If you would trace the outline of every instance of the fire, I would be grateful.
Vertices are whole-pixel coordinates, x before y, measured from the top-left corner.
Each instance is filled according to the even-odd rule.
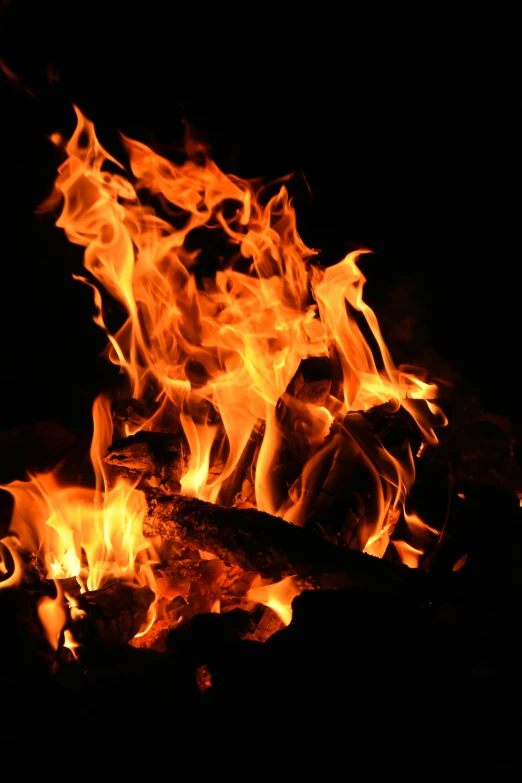
[[[292,609],[291,607],[293,599],[302,592],[294,576],[290,576],[276,583],[267,585],[258,584],[262,581],[257,578],[247,593],[247,599],[263,604],[274,611],[285,625],[289,625],[292,618]]]
[[[389,517],[405,499],[414,476],[411,453],[395,457],[373,438],[362,437],[358,423],[349,414],[385,404],[391,409],[403,405],[415,419],[427,442],[436,442],[427,400],[436,390],[411,372],[403,373],[395,367],[380,332],[376,316],[362,298],[365,279],[357,265],[363,251],[354,252],[327,270],[310,264],[316,252],[305,245],[297,232],[295,213],[284,184],[270,197],[265,187],[222,173],[200,144],[187,139],[187,161],[177,165],[140,143],[123,136],[133,178],[99,143],[92,123],[76,108],[78,125],[65,149],[67,156],[45,208],[64,202],[57,222],[71,241],[85,247],[84,261],[97,308],[95,322],[108,334],[110,358],[128,377],[130,396],[144,403],[151,413],[138,425],[125,424],[123,436],[142,428],[182,431],[190,452],[190,465],[182,481],[182,493],[230,505],[232,488],[252,477],[257,507],[299,525],[305,524],[308,497],[323,463],[332,452],[332,430],[342,425],[374,480],[376,498],[368,512],[360,547],[379,553],[389,538]],[[343,388],[318,402],[302,402],[295,416],[307,453],[300,476],[287,488],[276,479],[283,437],[276,410],[303,359],[330,356],[338,365]],[[222,236],[215,275],[197,283],[196,275],[200,253],[193,239],[204,229]],[[118,330],[108,327],[105,298],[107,293],[120,304],[126,319]],[[252,438],[259,442],[254,465],[244,458]],[[359,326],[361,316],[376,343],[372,351]]]
[[[54,599],[49,596],[45,596],[40,599],[37,606],[38,616],[43,627],[47,638],[53,649],[57,650],[60,645],[62,632],[67,622],[67,616],[64,604],[64,597],[63,588],[59,580],[55,580],[57,594]]]
[[[403,406],[422,433],[424,443],[437,443],[433,426],[445,420],[435,401],[438,389],[419,368],[394,366],[374,313],[362,297],[365,280],[358,263],[367,250],[354,251],[329,269],[313,263],[317,252],[304,244],[297,230],[295,213],[284,182],[276,190],[223,173],[194,139],[186,139],[186,159],[177,165],[138,142],[122,136],[129,160],[130,172],[99,144],[93,124],[76,108],[77,128],[68,143],[57,132],[49,138],[66,153],[52,192],[42,211],[62,204],[57,222],[71,242],[83,247],[87,277],[77,277],[94,290],[95,321],[108,337],[108,358],[122,369],[127,385],[126,393],[145,413],[134,423],[113,421],[110,399],[100,396],[93,407],[94,431],[90,455],[95,477],[95,488],[64,483],[59,469],[5,486],[15,500],[11,528],[20,548],[39,553],[48,577],[57,583],[57,597],[42,599],[37,611],[52,646],[63,636],[71,651],[77,646],[66,624],[65,597],[59,580],[75,577],[82,591],[99,589],[111,578],[155,587],[151,545],[141,530],[148,502],[136,485],[112,477],[103,459],[114,438],[131,435],[142,429],[178,433],[189,451],[188,468],[181,479],[181,493],[223,505],[243,502],[300,526],[307,524],[319,492],[327,491],[325,477],[336,474],[338,483],[361,485],[362,520],[355,533],[354,544],[368,553],[383,557],[416,474],[409,443],[386,448],[367,416],[377,407],[391,414]],[[292,576],[274,585],[252,584],[246,598],[269,605],[287,625],[291,618],[291,601],[301,591]],[[406,516],[413,542],[394,542],[407,565],[417,565],[427,536],[437,533],[412,514]],[[308,386],[298,374],[307,361],[329,371]],[[201,246],[202,236],[215,240],[214,270],[202,275],[209,265]],[[117,329],[107,310],[109,297],[120,305],[122,321]],[[19,580],[21,568],[16,550],[9,545],[15,570],[0,586]],[[290,450],[297,465],[285,473],[284,454]],[[221,612],[220,598],[213,598],[212,612]],[[150,613],[143,633],[150,627],[155,615]]]
[[[0,589],[10,588],[19,585],[22,578],[23,570],[23,563],[19,553],[20,544],[17,538],[12,535],[0,540]]]
[[[38,604],[38,614],[50,643],[54,648],[66,621],[65,600],[61,580],[75,577],[82,592],[99,589],[110,579],[114,578],[142,585],[147,584],[154,590],[154,578],[150,563],[150,542],[143,537],[142,522],[148,508],[143,493],[121,478],[112,485],[101,460],[112,434],[109,401],[100,397],[93,403],[94,433],[91,449],[91,457],[96,477],[96,489],[62,483],[59,467],[49,473],[30,476],[27,481],[16,481],[2,487],[12,495],[14,503],[10,529],[13,539],[4,539],[3,544],[7,546],[9,540],[16,541],[17,548],[39,554],[49,580],[54,580],[57,590],[56,598],[43,597]],[[9,547],[11,554],[15,557],[16,549]],[[0,586],[7,586],[7,579]],[[151,613],[149,624],[154,620]]]
[[[397,540],[393,542],[398,553],[402,563],[411,568],[417,568],[419,564],[420,559],[424,554],[424,550],[416,548],[404,541]]]
[[[402,562],[409,567],[414,568],[418,568],[421,557],[425,554],[427,546],[436,538],[440,536],[440,531],[430,526],[426,523],[415,513],[404,510],[404,516],[411,538],[411,543],[399,540],[394,540],[393,543],[397,551]]]
[[[139,560],[139,553],[150,545],[142,536],[141,523],[147,509],[143,494],[121,480],[100,497],[91,489],[73,486],[62,486],[56,472],[31,476],[28,481],[17,481],[3,487],[13,496],[15,504],[10,528],[26,550],[40,553],[45,564],[49,580],[76,577],[83,590],[99,589],[110,577],[131,581],[135,575],[135,560]]]

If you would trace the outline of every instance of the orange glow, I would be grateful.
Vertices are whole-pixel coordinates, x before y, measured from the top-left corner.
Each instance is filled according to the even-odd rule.
[[[48,138],[55,146],[59,147],[63,145],[64,141],[64,140],[61,134],[57,132],[53,132]]]
[[[404,541],[396,540],[393,543],[399,555],[401,562],[405,565],[411,568],[418,568],[420,559],[424,554],[424,550],[417,549]]]
[[[55,580],[58,592],[56,599],[43,598],[38,607],[39,616],[50,642],[54,646],[58,626],[62,629],[65,621],[64,599],[59,580],[75,576],[82,591],[99,589],[110,577],[155,587],[150,561],[149,542],[143,537],[142,522],[148,508],[143,493],[120,478],[112,486],[101,459],[111,439],[112,433],[109,403],[98,397],[93,406],[94,434],[91,449],[91,457],[96,477],[96,489],[61,483],[59,467],[50,473],[31,476],[28,481],[16,481],[2,487],[12,495],[14,504],[10,530],[22,549],[38,553],[47,570],[47,578]],[[152,609],[147,623],[154,621]]]
[[[57,650],[59,646],[62,630],[64,629],[67,619],[67,615],[64,606],[64,596],[62,587],[59,581],[55,579],[55,585],[58,593],[54,599],[48,596],[45,596],[39,600],[37,608],[38,616],[43,627],[47,638],[53,649]]]
[[[141,524],[147,507],[143,494],[121,480],[101,498],[102,505],[98,507],[96,493],[87,488],[61,485],[54,473],[35,475],[27,481],[17,481],[3,487],[14,497],[15,505],[10,529],[17,534],[23,547],[30,551],[40,552],[47,567],[47,577],[54,580],[76,576],[83,590],[99,589],[110,577],[132,580],[147,570],[138,555],[149,546],[142,533]]]
[[[408,440],[386,448],[374,420],[403,407],[416,422],[425,444],[437,444],[434,428],[447,422],[436,401],[440,389],[421,368],[394,365],[373,311],[363,299],[365,279],[359,264],[369,250],[354,251],[327,269],[313,263],[317,252],[306,246],[297,232],[296,215],[283,180],[269,187],[224,174],[195,140],[187,137],[185,162],[174,164],[139,142],[123,137],[131,171],[127,170],[99,144],[93,124],[76,108],[77,128],[68,143],[56,132],[48,139],[67,155],[42,211],[62,205],[57,222],[71,242],[84,248],[85,277],[75,277],[93,289],[96,323],[108,337],[107,357],[122,370],[126,384],[123,394],[139,403],[145,413],[138,423],[113,421],[110,400],[100,395],[93,405],[94,432],[90,452],[95,481],[93,489],[64,481],[61,468],[4,486],[14,499],[11,536],[0,542],[0,587],[19,585],[23,568],[19,550],[36,552],[57,589],[56,598],[42,598],[36,608],[47,638],[56,650],[61,642],[76,656],[77,643],[66,621],[82,614],[74,598],[64,595],[60,580],[75,577],[82,592],[98,589],[113,578],[151,587],[157,596],[137,637],[147,635],[158,613],[158,626],[172,627],[186,616],[168,605],[178,596],[189,602],[197,568],[192,560],[178,580],[159,574],[157,592],[153,571],[156,544],[142,535],[148,502],[137,486],[113,475],[103,458],[114,439],[135,434],[140,428],[179,434],[188,450],[188,467],[180,482],[182,494],[225,505],[256,507],[296,525],[306,526],[332,472],[339,484],[361,498],[355,526],[342,541],[381,558],[392,540],[404,564],[415,568],[439,532],[403,508],[416,475]],[[292,618],[291,600],[301,592],[295,576],[267,586],[260,577],[241,579],[241,568],[225,576],[225,565],[203,549],[197,562],[204,588],[187,611],[228,611],[231,595],[225,592],[237,581],[235,598],[246,599],[269,606],[287,626]],[[302,373],[307,360],[327,365],[332,377],[312,381],[310,394]],[[409,531],[408,542],[391,539],[403,512]],[[202,236],[217,243],[213,258],[203,248]],[[291,451],[297,466],[285,474],[285,454]],[[114,327],[114,301],[120,309],[120,328]]]
[[[9,80],[13,82],[18,82],[19,80],[15,73],[10,69],[4,61],[0,57],[0,69]]]
[[[260,585],[262,580],[258,577],[252,584],[252,586],[247,593],[247,600],[251,600],[265,605],[274,611],[285,625],[289,625],[292,618],[292,609],[291,607],[293,599],[302,592],[294,576],[290,576],[276,583],[265,585]]]
[[[398,553],[402,563],[412,568],[416,568],[419,566],[420,558],[424,555],[429,544],[434,542],[434,539],[440,535],[440,531],[427,525],[416,513],[409,513],[404,510],[404,515],[409,531],[411,538],[411,543],[399,540],[394,540],[393,543]]]
[[[273,196],[257,184],[224,174],[207,155],[204,147],[188,137],[185,163],[174,164],[139,142],[123,137],[135,183],[131,183],[124,168],[99,143],[92,123],[77,109],[77,129],[65,147],[67,158],[60,168],[54,191],[42,209],[63,204],[57,223],[72,242],[85,247],[84,262],[96,307],[95,320],[109,338],[108,356],[127,375],[130,396],[149,404],[150,416],[140,425],[125,424],[117,436],[128,435],[140,428],[183,431],[190,450],[189,469],[181,479],[182,493],[215,502],[231,503],[226,486],[254,479],[255,506],[303,526],[325,461],[337,454],[348,438],[353,459],[362,464],[372,490],[358,536],[360,549],[382,557],[414,477],[413,459],[407,448],[400,456],[387,451],[355,412],[386,404],[389,411],[403,405],[415,419],[427,443],[436,443],[432,422],[442,423],[435,403],[436,389],[417,368],[396,369],[381,334],[376,316],[362,298],[365,279],[357,265],[364,251],[352,252],[334,266],[324,269],[310,264],[316,252],[305,245],[297,232],[295,214],[284,183]],[[308,447],[300,477],[286,490],[278,481],[278,462],[283,436],[276,411],[303,358],[329,356],[339,362],[342,384],[341,393],[327,394],[319,403],[299,402],[299,436]],[[200,253],[193,238],[204,229],[222,237],[222,250],[215,255],[215,272],[197,284],[195,273]],[[106,325],[105,292],[119,302],[126,320],[115,332]],[[252,438],[258,442],[254,465],[243,457]],[[361,332],[361,320],[375,341],[373,350]]]
[[[18,539],[16,537],[8,536],[0,540],[0,589],[12,588],[18,586],[22,578],[23,572],[23,565],[20,555],[18,551],[20,546]]]
[[[79,643],[75,639],[70,629],[66,629],[64,632],[64,639],[63,646],[71,651],[74,658],[78,658],[78,654],[76,652],[77,648],[80,647]]]

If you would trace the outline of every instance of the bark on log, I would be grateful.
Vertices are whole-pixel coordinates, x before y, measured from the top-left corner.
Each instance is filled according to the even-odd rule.
[[[428,588],[430,581],[428,575],[388,561],[380,560],[359,551],[340,548],[309,531],[289,524],[282,519],[254,509],[229,509],[196,499],[177,495],[169,496],[157,496],[150,498],[148,518],[144,521],[144,533],[149,536],[159,535],[166,539],[175,540],[211,552],[227,563],[233,563],[248,571],[256,571],[264,577],[278,581],[289,575],[296,575],[303,587],[331,588],[358,585],[387,590],[412,586],[416,589]]]
[[[138,473],[142,475],[142,484],[164,484],[172,491],[180,491],[180,480],[188,468],[189,451],[181,436],[173,436],[163,433],[143,431],[133,436],[119,440],[112,444],[104,460],[108,464],[117,468],[119,473],[126,473],[131,474],[131,478],[135,479]]]
[[[76,639],[82,644],[86,646],[102,642],[108,644],[124,644],[130,641],[136,634],[145,621],[149,607],[154,599],[154,592],[147,586],[138,587],[115,580],[111,580],[99,590],[89,591],[79,595],[76,599],[78,608],[86,614],[77,618],[73,624],[73,631]]]

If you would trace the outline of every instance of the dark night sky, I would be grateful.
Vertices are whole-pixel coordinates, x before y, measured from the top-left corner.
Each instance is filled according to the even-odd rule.
[[[444,21],[440,32],[425,20],[383,21],[349,22],[327,13],[285,21],[267,8],[260,20],[237,17],[229,6],[209,17],[202,9],[183,11],[154,2],[143,5],[140,18],[122,4],[101,20],[96,2],[75,9],[76,18],[56,4],[3,2],[0,55],[35,95],[1,84],[2,302],[0,317],[3,374],[0,427],[51,417],[72,428],[89,426],[91,398],[113,375],[98,356],[105,342],[91,321],[91,293],[69,277],[81,264],[81,249],[71,247],[51,221],[32,214],[51,186],[58,159],[46,136],[54,130],[72,131],[71,100],[96,122],[102,141],[116,151],[116,128],[147,142],[180,142],[183,117],[207,140],[219,165],[229,172],[268,179],[295,171],[293,185],[300,232],[307,243],[323,249],[325,263],[340,259],[353,245],[364,244],[377,251],[363,266],[368,281],[367,294],[394,343],[397,324],[409,323],[409,341],[398,346],[399,360],[420,358],[422,341],[428,354],[441,357],[477,390],[486,408],[509,414],[520,427],[517,386],[520,349],[518,261],[519,241],[515,231],[513,105],[509,47],[487,22],[457,28],[455,20]],[[49,65],[60,78],[49,84]]]

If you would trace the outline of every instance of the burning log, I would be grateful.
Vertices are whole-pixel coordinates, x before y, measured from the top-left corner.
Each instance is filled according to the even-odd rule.
[[[145,485],[152,484],[164,484],[172,491],[180,491],[180,480],[188,468],[188,450],[183,441],[180,437],[158,432],[141,431],[135,435],[117,441],[113,443],[104,459],[106,463],[117,468],[119,473],[128,474],[133,481],[140,474]]]
[[[302,360],[296,373],[292,379],[286,391],[291,396],[305,404],[320,405],[325,405],[328,397],[332,389],[332,378],[334,366],[330,357],[320,356],[318,357],[312,357]]]
[[[149,607],[154,599],[154,592],[147,586],[138,587],[116,580],[112,580],[99,589],[79,594],[76,599],[77,617],[74,617],[75,612],[72,608],[75,638],[82,644],[89,645],[102,642],[108,644],[125,644],[136,635],[145,621]]]
[[[303,462],[310,453],[309,432],[314,422],[314,416],[310,413],[309,406],[325,405],[332,386],[332,360],[327,357],[310,357],[301,362],[299,368],[278,405],[278,417],[285,445],[279,459],[282,464],[288,462],[294,478],[302,471]],[[128,475],[133,480],[141,473],[143,486],[165,485],[173,492],[180,491],[180,480],[189,467],[189,449],[182,435],[175,435],[159,432],[141,431],[136,434],[113,443],[104,459],[106,463],[118,469],[119,473]],[[252,439],[254,446],[257,439],[257,432]]]
[[[168,496],[158,495],[150,499],[148,516],[144,522],[144,533],[150,536],[160,535],[165,539],[175,540],[212,553],[227,563],[234,563],[246,571],[254,571],[266,578],[279,580],[294,574],[304,587],[340,587],[358,585],[387,589],[414,584],[417,588],[428,583],[428,575],[388,561],[383,561],[356,550],[340,548],[310,531],[290,524],[278,517],[252,509],[230,509],[193,498],[178,495]]]

